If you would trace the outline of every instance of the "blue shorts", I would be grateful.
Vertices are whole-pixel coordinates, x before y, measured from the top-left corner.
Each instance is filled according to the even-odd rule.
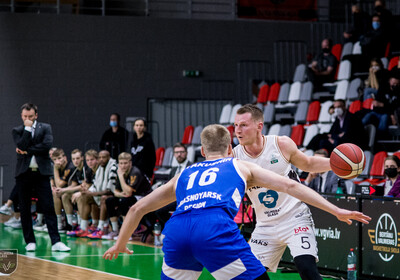
[[[241,234],[236,223],[232,219],[226,212],[218,208],[212,209],[197,209],[194,211],[174,216],[168,221],[164,230],[165,237],[163,246],[164,258],[161,279],[173,279],[178,280],[197,279],[200,275],[204,266],[216,279],[254,279],[265,273],[265,269],[261,263],[252,253],[250,247]]]

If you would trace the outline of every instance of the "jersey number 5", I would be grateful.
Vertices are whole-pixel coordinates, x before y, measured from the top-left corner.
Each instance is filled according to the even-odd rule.
[[[200,179],[198,185],[200,186],[204,186],[209,185],[215,182],[217,177],[217,173],[215,173],[219,171],[219,168],[210,168],[201,173]],[[187,189],[188,190],[192,188],[194,184],[194,182],[197,176],[200,171],[197,171],[193,173],[188,177],[190,178],[188,182]]]

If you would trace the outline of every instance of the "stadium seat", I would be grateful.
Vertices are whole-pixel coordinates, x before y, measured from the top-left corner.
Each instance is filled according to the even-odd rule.
[[[232,109],[230,117],[229,125],[234,123],[237,110],[241,107],[243,106],[241,104],[237,104],[233,106]]]
[[[336,57],[337,61],[340,61],[341,59],[342,48],[342,44],[338,43],[333,46],[331,51],[334,56]]]
[[[349,108],[349,112],[353,113],[353,114],[361,110],[362,106],[362,102],[359,100],[355,100],[350,104]]]
[[[223,106],[220,117],[219,122],[219,124],[228,124],[230,120],[230,117],[232,109],[232,105],[231,104],[227,104]]]
[[[194,127],[191,125],[190,125],[185,128],[181,142],[184,144],[189,145],[192,143],[193,136],[194,132]]]
[[[313,89],[313,85],[311,81],[307,81],[309,82],[305,82],[302,87],[300,97],[300,101],[306,101],[310,102],[312,98]]]
[[[324,124],[318,124],[319,129],[319,133],[323,134],[324,133],[329,133],[332,126],[332,123],[326,123]]]
[[[306,65],[304,64],[299,64],[298,66],[297,64],[295,71],[293,79],[293,82],[304,82],[306,75]]]
[[[266,104],[268,99],[268,96],[270,88],[268,84],[265,84],[260,88],[259,93],[257,99],[257,103]]]
[[[303,141],[305,133],[304,126],[302,125],[294,125],[296,126],[292,126],[290,137],[296,144],[298,147],[302,146]]]
[[[353,44],[352,42],[349,42],[345,43],[342,49],[342,51],[341,55],[340,60],[337,61],[339,61],[343,59],[344,56],[352,54],[353,48]]]
[[[351,81],[347,91],[346,99],[351,100],[355,100],[359,98],[359,90],[362,84],[362,80],[360,78],[356,78]]]
[[[346,80],[350,79],[351,75],[351,63],[349,60],[345,60],[340,63],[339,68],[337,79],[338,80]]]
[[[360,41],[356,41],[358,42],[354,43],[352,53],[353,55],[357,55],[362,54],[362,47],[361,49]]]
[[[173,149],[172,147],[168,147],[165,149],[164,158],[163,156],[162,166],[165,167],[170,167],[172,163],[173,153]]]
[[[281,87],[279,83],[275,83],[271,85],[269,93],[268,100],[270,102],[274,102],[275,104],[278,100],[279,95],[280,91],[280,87]]]
[[[279,133],[281,129],[281,124],[275,123],[277,124],[273,124],[270,128],[267,135],[279,135]]]
[[[280,88],[278,99],[278,103],[287,103],[288,101],[290,85],[289,83],[285,83],[281,85]]]
[[[400,160],[400,151],[397,151],[393,153],[393,155],[398,157]]]
[[[359,181],[354,181],[355,184],[365,185],[364,184],[378,185],[382,184],[385,180],[384,179],[384,161],[385,159],[388,155],[386,151],[382,151],[375,154],[372,163],[371,168],[369,172],[369,178],[365,180]]]
[[[276,104],[270,103],[266,105],[265,104],[263,112],[264,114],[264,123],[269,125],[273,123],[274,122],[275,112],[275,105]]]
[[[388,42],[386,46],[385,53],[385,57],[389,57],[391,49],[391,42]]]
[[[234,126],[232,125],[230,125],[226,127],[230,133],[231,139],[231,143],[233,143],[234,133]]]
[[[400,56],[396,56],[392,58],[391,58],[389,62],[388,68],[389,72],[391,70],[398,65],[399,57]]]
[[[288,102],[293,103],[293,102],[295,103],[299,102],[300,98],[300,95],[302,87],[302,83],[300,82],[295,82],[291,84],[288,98]]]
[[[304,123],[302,124],[306,123],[307,112],[309,107],[308,102],[304,101],[302,103],[301,101],[297,107],[297,108],[296,112],[294,116],[294,120],[295,124]]]
[[[305,132],[304,139],[302,145],[304,147],[305,147],[309,144],[313,137],[319,133],[319,129],[318,125],[314,124],[310,125],[305,126]]]
[[[292,129],[292,126],[289,124],[285,125],[283,125],[279,131],[279,136],[286,136],[290,137]]]
[[[388,67],[389,62],[387,58],[388,57],[382,57],[381,60],[384,67],[386,70]]]
[[[191,162],[195,162],[195,147],[193,146],[188,146],[187,149],[187,159]],[[175,160],[175,157],[174,158]]]
[[[334,100],[338,100],[341,99],[345,100],[346,98],[347,93],[349,85],[349,81],[347,80],[342,80],[338,82],[337,86],[335,91]]]
[[[320,123],[331,123],[332,121],[331,115],[329,113],[329,108],[333,105],[333,101],[329,100],[321,104],[321,109],[318,121]]]
[[[317,122],[320,114],[321,106],[319,101],[314,101],[309,105],[307,114],[306,118],[306,122],[309,123],[313,123]]]
[[[164,147],[160,147],[156,149],[156,156],[155,169],[160,168],[158,167],[162,166],[163,161],[165,153],[165,149]]]
[[[201,141],[200,136],[203,129],[203,126],[199,125],[200,126],[196,126],[194,130],[192,142],[191,144],[194,145],[199,146],[201,145]]]
[[[364,100],[362,104],[362,108],[372,110],[373,105],[372,104],[374,99],[373,98],[369,98],[365,100]]]

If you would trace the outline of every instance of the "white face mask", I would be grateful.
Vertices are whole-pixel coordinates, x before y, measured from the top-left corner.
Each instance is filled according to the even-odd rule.
[[[344,111],[343,110],[343,109],[339,107],[340,108],[335,108],[334,110],[334,114],[335,116],[339,116],[339,117],[343,116]]]
[[[372,66],[372,69],[376,71],[380,70],[380,67],[378,66]]]

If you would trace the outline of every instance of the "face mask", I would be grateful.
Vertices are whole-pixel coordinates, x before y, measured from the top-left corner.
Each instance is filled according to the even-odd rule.
[[[115,121],[110,121],[110,126],[112,127],[116,127],[117,126],[117,122]]]
[[[380,70],[380,67],[378,66],[372,66],[372,69],[376,71]]]
[[[386,168],[384,171],[384,172],[389,178],[393,178],[396,177],[397,173],[398,175],[397,168]]]
[[[330,49],[328,48],[324,48],[322,49],[323,53],[330,53]]]
[[[376,30],[380,28],[380,23],[378,22],[372,22],[372,26],[374,30]]]
[[[335,108],[335,110],[334,114],[337,116],[341,117],[343,114],[344,113],[342,108],[338,107],[340,108]]]

